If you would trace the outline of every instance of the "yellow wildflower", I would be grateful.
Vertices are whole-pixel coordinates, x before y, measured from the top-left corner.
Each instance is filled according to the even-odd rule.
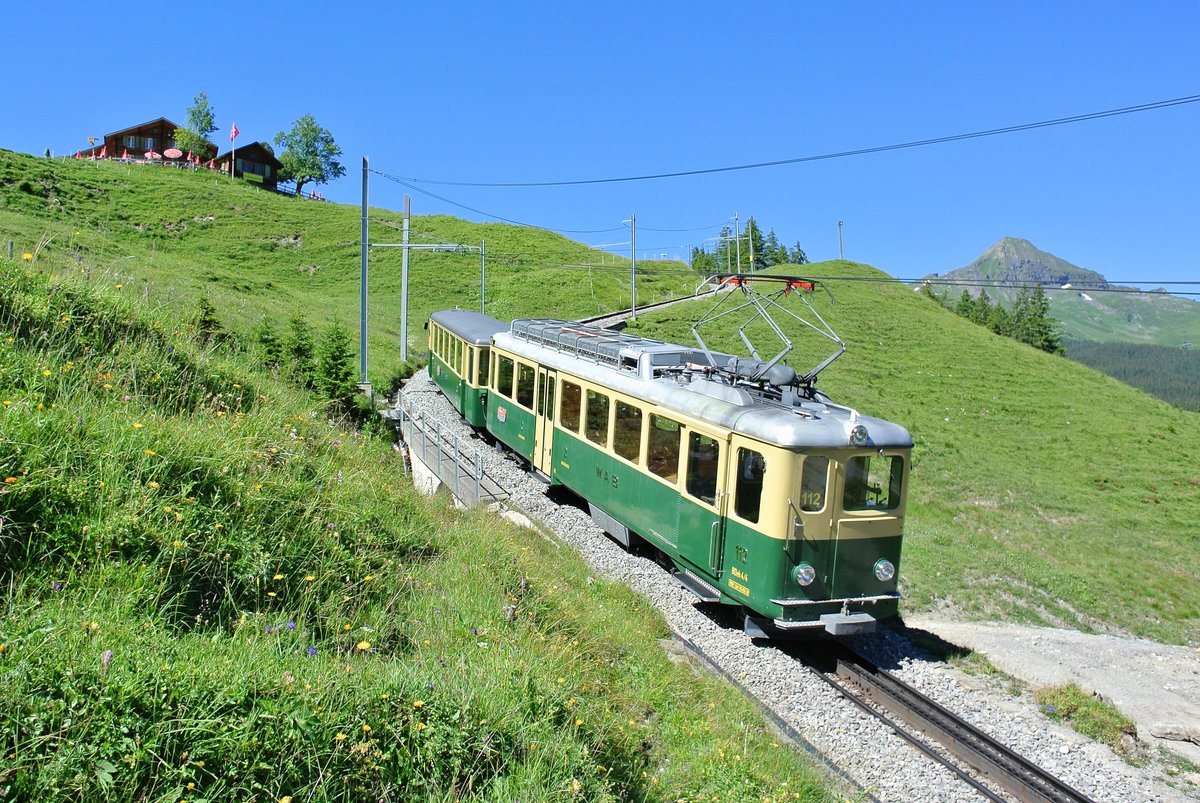
[[[361,728],[364,734],[369,733],[370,733],[372,729],[370,725],[365,724],[361,726]]]
[[[334,739],[339,742],[343,742],[348,738],[346,734],[340,732],[335,735]]]
[[[417,709],[419,709],[423,707],[424,703],[423,701],[419,700],[413,702],[413,707]]]
[[[143,424],[139,422],[133,422],[131,426],[135,429],[139,429],[143,428]],[[110,388],[111,386],[106,385],[106,388]]]
[[[369,641],[364,640],[357,643],[356,646],[356,650],[361,651],[366,651],[370,650],[371,646]]]

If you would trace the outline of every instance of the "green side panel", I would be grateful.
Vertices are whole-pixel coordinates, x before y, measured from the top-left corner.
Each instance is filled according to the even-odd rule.
[[[484,427],[487,421],[486,414],[487,389],[474,387],[458,376],[439,358],[430,353],[429,362],[429,371],[432,378],[468,423],[475,427]]]
[[[625,463],[597,449],[594,444],[557,428],[554,433],[551,474],[553,480],[565,485],[597,505],[672,557],[678,557],[678,490],[649,477]]]
[[[499,395],[490,396],[487,412],[487,429],[498,439],[503,442],[527,460],[533,461],[535,446],[535,418],[534,414],[521,408],[513,401]]]
[[[484,428],[487,423],[487,406],[488,390],[474,387],[464,383],[462,394],[463,400],[461,409],[464,417],[472,427]]]
[[[742,603],[768,618],[794,622],[817,621],[822,614],[840,612],[840,601],[787,607],[770,602],[774,599],[822,599],[895,593],[896,579],[883,584],[874,577],[873,568],[877,559],[888,558],[899,568],[900,536],[848,539],[841,543],[812,539],[783,540],[766,536],[731,518],[723,520],[724,532],[720,541],[719,572],[712,572],[710,547],[715,547],[713,525],[718,519],[706,508],[691,501],[676,488],[653,479],[575,435],[556,429],[554,435],[551,477],[597,505],[678,562],[687,565],[723,592],[725,603]],[[865,611],[880,619],[895,615],[897,606],[893,600],[876,603],[851,605],[852,612]],[[805,589],[794,583],[793,569],[801,562],[809,562],[819,569],[817,580]]]

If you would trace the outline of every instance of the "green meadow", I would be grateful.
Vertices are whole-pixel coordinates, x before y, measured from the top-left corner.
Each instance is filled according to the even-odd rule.
[[[329,408],[259,368],[257,356],[231,339],[219,346],[170,308],[147,309],[138,295],[51,276],[19,259],[0,262],[0,694],[0,793],[12,800],[226,801],[830,799],[805,757],[769,732],[757,710],[725,684],[670,660],[657,642],[670,632],[646,602],[621,585],[596,579],[571,550],[479,511],[465,512],[415,494],[389,438],[332,416]]]
[[[105,163],[52,161],[0,151],[0,699],[0,787],[11,799],[220,800],[520,799],[525,800],[829,799],[806,760],[778,741],[739,694],[668,659],[656,641],[669,635],[662,619],[622,585],[594,580],[571,550],[487,516],[416,496],[382,427],[358,427],[266,367],[254,330],[301,314],[315,330],[336,323],[358,331],[360,209],[277,196],[219,176]],[[908,426],[916,443],[901,577],[907,611],[931,610],[1200,644],[1200,587],[1193,569],[1200,545],[1200,419],[1080,365],[993,335],[901,285],[858,280],[883,276],[870,266],[835,261],[793,269],[828,279],[813,303],[849,347],[818,381],[834,400]],[[497,317],[578,317],[628,305],[629,263],[548,232],[435,215],[412,218],[413,242],[488,243],[487,312]],[[425,318],[434,308],[479,308],[479,254],[418,252],[411,259],[409,353],[419,354]],[[370,376],[378,387],[403,369],[399,357],[400,254],[396,248],[371,251]],[[692,292],[699,280],[679,263],[639,264],[639,303]],[[640,317],[631,330],[690,344],[690,324],[713,302],[698,301]],[[797,324],[783,323],[800,348],[792,365],[807,370],[830,351]],[[399,242],[400,214],[371,209],[371,241]],[[211,299],[225,339],[197,333],[197,300]],[[729,327],[709,333],[714,347],[744,351]]]

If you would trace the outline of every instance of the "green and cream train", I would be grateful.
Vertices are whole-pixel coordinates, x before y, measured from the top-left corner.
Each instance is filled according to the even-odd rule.
[[[517,452],[543,480],[568,487],[586,501],[596,522],[621,544],[643,539],[667,557],[676,578],[703,600],[743,607],[747,632],[757,637],[820,630],[837,635],[872,631],[877,620],[897,614],[899,564],[912,438],[903,427],[836,404],[810,385],[799,382],[791,369],[559,320],[525,319],[506,324],[473,311],[436,311],[429,321],[430,374],[466,420]]]

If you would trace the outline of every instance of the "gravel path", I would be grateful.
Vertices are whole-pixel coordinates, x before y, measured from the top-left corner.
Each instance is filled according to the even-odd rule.
[[[887,728],[842,699],[811,672],[771,646],[753,643],[729,618],[700,605],[652,560],[626,552],[602,532],[582,509],[550,501],[544,485],[531,478],[518,463],[499,454],[480,442],[488,473],[510,490],[513,505],[539,522],[580,553],[598,575],[624,582],[653,602],[673,630],[692,642],[797,732],[856,785],[882,801],[975,801],[983,799],[946,769],[923,756]],[[1196,785],[1189,794],[1167,785],[1158,769],[1134,769],[1108,749],[1047,720],[1027,698],[1014,697],[1002,686],[964,674],[924,655],[907,640],[901,627],[849,640],[852,647],[950,709],[1098,801],[1167,801],[1200,800]],[[465,438],[471,432],[423,371],[406,385],[406,395],[413,408],[458,426]]]

